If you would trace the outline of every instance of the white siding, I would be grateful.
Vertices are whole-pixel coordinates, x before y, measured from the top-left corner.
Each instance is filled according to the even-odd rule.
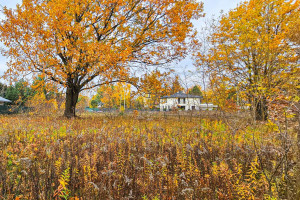
[[[178,100],[179,98],[166,98],[164,99],[160,99],[160,110],[162,111],[166,110],[167,111],[171,110],[173,108],[184,107],[186,111],[187,110],[191,110],[194,108],[195,110],[199,110],[200,108],[201,101],[200,98],[180,98],[180,101],[179,103]],[[186,100],[183,100],[184,99]]]

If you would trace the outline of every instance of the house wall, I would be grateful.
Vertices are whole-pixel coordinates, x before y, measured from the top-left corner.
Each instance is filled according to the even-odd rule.
[[[200,109],[203,110],[213,110],[218,108],[218,106],[211,104],[200,104]]]
[[[188,110],[192,110],[192,106],[195,106],[196,111],[197,110],[201,109],[200,108],[201,101],[200,98],[187,98],[187,108]]]
[[[178,103],[178,98],[168,98],[166,99],[160,99],[160,110],[162,111],[166,110],[167,111],[171,110],[173,108],[178,108],[178,106],[184,106],[185,108],[185,110],[192,110],[193,105],[195,108],[195,110],[200,110],[200,106],[201,102],[200,98],[185,98],[185,104],[183,101],[179,102]]]

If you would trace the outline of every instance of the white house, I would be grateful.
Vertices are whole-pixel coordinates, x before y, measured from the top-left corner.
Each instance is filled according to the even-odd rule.
[[[188,110],[200,110],[201,102],[202,97],[201,96],[186,94],[182,92],[179,92],[169,96],[165,96],[160,98],[160,111],[167,111],[171,110],[175,108],[177,109]]]
[[[11,103],[11,101],[4,98],[0,96],[0,105],[4,105],[4,103]]]
[[[212,104],[201,104],[201,100],[202,98],[201,96],[186,94],[182,92],[179,92],[169,96],[165,96],[160,98],[160,111],[168,111],[174,109],[189,110],[212,110],[216,108],[217,108],[217,106]]]

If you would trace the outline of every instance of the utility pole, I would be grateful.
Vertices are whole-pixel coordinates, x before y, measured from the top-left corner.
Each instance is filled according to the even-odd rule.
[[[122,95],[120,93],[120,113],[122,110]]]
[[[123,85],[124,99],[124,112],[126,107],[126,102],[125,89],[124,85]]]

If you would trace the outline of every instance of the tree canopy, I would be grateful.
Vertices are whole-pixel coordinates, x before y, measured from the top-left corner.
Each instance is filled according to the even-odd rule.
[[[8,49],[3,54],[10,58],[7,75],[27,73],[41,73],[46,80],[50,80],[66,88],[66,97],[65,116],[70,117],[75,116],[75,108],[79,93],[83,90],[108,83],[122,81],[135,83],[136,81],[133,71],[136,67],[152,65],[160,65],[185,56],[195,34],[191,20],[201,18],[203,5],[195,0],[90,0],[24,0],[15,10],[4,8],[3,13],[6,17],[0,24],[1,40]]]
[[[285,86],[295,83],[297,69],[299,66],[297,62],[297,55],[294,47],[291,43],[288,37],[289,31],[294,24],[295,20],[299,18],[299,1],[271,0],[250,0],[242,3],[236,8],[228,13],[223,15],[219,21],[211,27],[212,31],[208,37],[210,48],[204,52],[199,52],[197,57],[198,67],[206,69],[206,72],[211,74],[213,84],[224,85],[237,88],[244,97],[250,103],[256,119],[263,120],[267,120],[267,101],[270,100],[281,92],[288,92],[290,88]]]

